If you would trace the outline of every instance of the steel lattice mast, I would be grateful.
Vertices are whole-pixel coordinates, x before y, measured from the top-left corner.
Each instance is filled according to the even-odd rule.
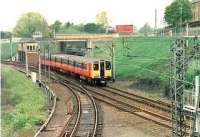
[[[184,84],[185,76],[185,57],[186,40],[182,39],[176,39],[171,46],[171,74],[172,76],[170,82],[171,88],[171,92],[172,110],[172,121],[173,133],[172,133],[174,137],[185,137],[186,135],[186,120],[184,115],[183,104],[183,93],[185,88]]]

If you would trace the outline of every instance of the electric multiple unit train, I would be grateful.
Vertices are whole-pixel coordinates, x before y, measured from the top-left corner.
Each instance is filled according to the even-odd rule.
[[[42,56],[41,63],[42,65],[46,65],[51,67],[52,68],[58,69],[65,72],[72,73],[80,77],[80,79],[83,79],[88,81],[89,83],[94,84],[100,83],[102,84],[106,84],[107,82],[108,81],[112,79],[112,65],[110,60],[95,59],[87,57],[71,55],[61,54],[54,54],[47,58],[47,56]]]

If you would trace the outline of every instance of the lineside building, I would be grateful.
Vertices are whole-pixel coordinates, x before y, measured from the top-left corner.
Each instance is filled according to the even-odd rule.
[[[200,0],[194,0],[192,1],[192,5],[193,19],[192,20],[193,22],[200,21]]]

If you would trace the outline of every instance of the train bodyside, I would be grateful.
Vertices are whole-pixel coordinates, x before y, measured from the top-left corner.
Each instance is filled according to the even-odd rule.
[[[112,79],[112,74],[111,70],[112,70],[111,66],[111,62],[108,60],[103,60],[93,59],[71,55],[51,55],[50,59],[44,59],[44,57],[43,57],[41,62],[43,65],[47,65],[52,67],[53,68],[59,69],[66,72],[71,73],[73,73],[80,76],[81,79],[87,79],[88,81],[96,83],[96,82],[105,83],[105,85],[107,81]]]

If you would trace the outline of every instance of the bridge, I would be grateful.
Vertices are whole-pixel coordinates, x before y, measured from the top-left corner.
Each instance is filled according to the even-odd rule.
[[[112,41],[114,37],[117,37],[117,35],[109,34],[56,34],[54,38],[54,40],[60,42],[75,41]]]

